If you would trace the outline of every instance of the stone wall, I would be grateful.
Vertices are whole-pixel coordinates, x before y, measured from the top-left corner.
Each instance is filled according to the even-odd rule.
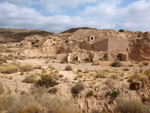
[[[93,45],[93,51],[108,51],[108,40],[106,38],[105,40],[99,41],[95,43],[91,44]]]
[[[124,39],[112,38],[107,39],[108,41],[108,51],[119,51],[117,50],[124,52],[126,52],[129,46],[129,44],[128,40]]]
[[[60,61],[67,61],[68,54],[57,54],[57,60]]]
[[[93,50],[92,45],[92,44],[87,43],[83,43],[78,46],[82,49],[89,50]]]

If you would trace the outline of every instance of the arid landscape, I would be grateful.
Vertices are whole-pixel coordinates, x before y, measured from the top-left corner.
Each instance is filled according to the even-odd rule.
[[[150,64],[150,32],[134,32],[121,29],[117,31],[110,29],[77,28],[73,28],[59,33],[54,33],[41,30],[11,29],[0,29],[0,113],[150,113]]]

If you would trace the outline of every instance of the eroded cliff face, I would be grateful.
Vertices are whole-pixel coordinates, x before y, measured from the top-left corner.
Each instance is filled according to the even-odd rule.
[[[129,57],[132,59],[130,60],[142,61],[143,60],[150,61],[150,39],[148,38],[144,38],[142,39],[135,39],[131,41],[130,42],[130,48]]]

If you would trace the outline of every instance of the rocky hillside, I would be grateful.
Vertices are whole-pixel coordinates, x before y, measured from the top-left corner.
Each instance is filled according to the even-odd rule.
[[[0,29],[0,43],[11,42],[18,42],[22,41],[25,37],[33,35],[38,35],[43,36],[51,35],[55,34],[51,32],[47,32],[42,30],[34,30],[20,29]]]

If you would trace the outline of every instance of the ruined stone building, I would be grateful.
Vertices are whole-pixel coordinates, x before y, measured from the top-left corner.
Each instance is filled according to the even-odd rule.
[[[116,59],[118,59],[122,61],[127,61],[128,59],[128,50],[129,44],[128,40],[122,37],[121,35],[125,35],[124,34],[117,32],[114,33],[113,30],[92,30],[78,30],[69,38],[71,39],[75,39],[79,40],[77,45],[80,45],[77,47],[81,50],[76,51],[72,51],[69,53],[64,54],[61,53],[57,55],[59,60],[63,60],[64,59],[68,61],[69,62],[71,62],[75,60],[79,61],[83,61],[86,59],[91,59],[91,61],[112,61]],[[120,37],[115,37],[114,36],[116,35],[118,36],[118,33]],[[107,37],[107,38],[105,37],[106,35]],[[114,37],[110,37],[112,36]]]
[[[111,55],[116,56],[119,60],[124,61],[128,60],[128,49],[129,43],[127,39],[115,38],[109,38],[107,39],[103,39],[103,40],[91,43],[88,42],[80,44],[79,48],[80,47],[82,49],[84,49],[90,51],[100,51],[98,52],[102,51],[107,53],[107,56],[109,56],[108,60],[114,60],[113,59],[113,58],[111,59]],[[92,38],[92,42],[94,38],[93,39],[93,35]],[[91,40],[91,39],[89,40],[90,42]]]

